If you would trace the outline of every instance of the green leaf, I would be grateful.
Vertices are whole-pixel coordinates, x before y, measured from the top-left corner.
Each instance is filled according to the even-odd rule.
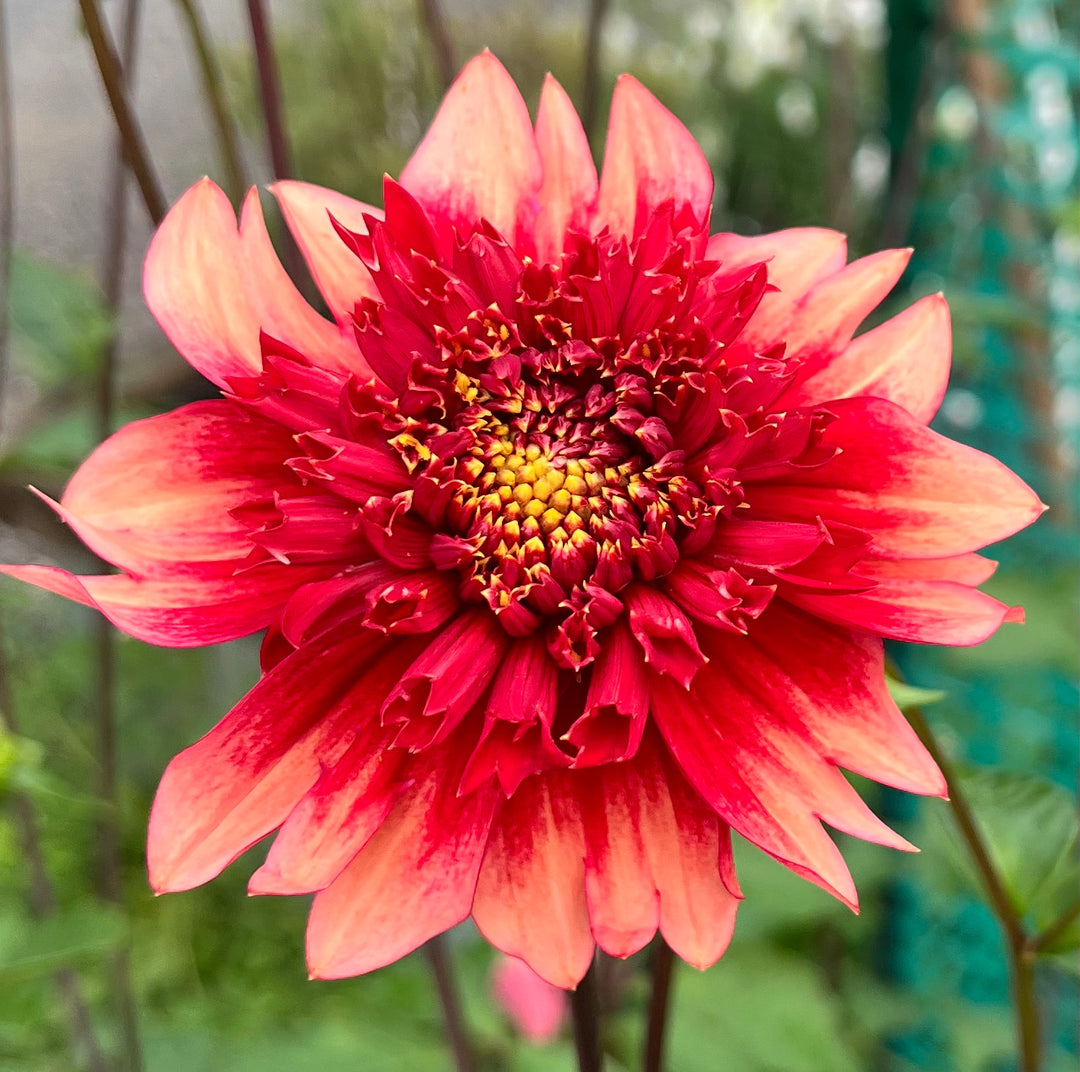
[[[1028,920],[1029,931],[1034,934],[1053,923],[1075,902],[1080,876],[1080,820],[1075,799],[1065,789],[1034,776],[996,770],[983,770],[960,776],[960,788],[968,802],[995,869],[1015,910]],[[967,850],[953,826],[951,831],[949,856],[957,872],[963,875],[970,886],[982,893],[982,886],[976,875]],[[1077,947],[1077,933],[1075,927],[1054,944],[1051,953]]]
[[[939,702],[946,697],[946,693],[940,690],[932,690],[920,688],[899,680],[886,673],[886,683],[889,691],[894,701],[901,710],[924,707]]]

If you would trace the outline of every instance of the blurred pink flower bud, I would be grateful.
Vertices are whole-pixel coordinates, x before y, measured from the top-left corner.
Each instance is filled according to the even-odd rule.
[[[551,1040],[557,1035],[567,1015],[567,1002],[565,992],[551,985],[534,972],[524,961],[514,957],[500,956],[492,970],[491,987],[494,998],[507,1014],[516,1029],[531,1042],[543,1043]]]

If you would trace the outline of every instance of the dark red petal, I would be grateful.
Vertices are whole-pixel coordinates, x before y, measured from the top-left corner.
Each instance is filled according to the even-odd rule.
[[[713,180],[709,165],[696,141],[684,125],[633,77],[624,73],[617,82],[613,96],[594,227],[598,229],[608,226],[615,235],[633,236],[655,209],[671,199],[677,210],[688,203],[699,223],[706,221],[711,204]]]
[[[542,175],[541,163],[527,108],[509,74],[491,53],[486,51],[467,63],[449,90],[429,130],[400,176],[400,181],[439,224],[456,226],[464,236],[483,218],[514,243],[531,232]]]
[[[521,957],[546,981],[567,989],[576,987],[592,963],[594,944],[588,921],[584,890],[584,842],[581,819],[572,781],[563,772],[550,772],[527,779],[503,807],[495,823],[481,870],[472,911],[477,927],[492,944],[508,954]]]
[[[182,572],[187,564],[212,563],[230,570],[252,550],[243,526],[228,512],[248,501],[265,498],[278,487],[291,482],[283,463],[296,448],[290,435],[278,425],[254,416],[235,402],[216,400],[192,403],[170,413],[130,423],[100,445],[73,476],[61,500],[59,512],[91,550],[113,564],[137,574],[166,578]]]
[[[535,248],[540,263],[555,262],[563,251],[567,230],[586,233],[590,230],[598,189],[598,179],[586,135],[568,95],[552,75],[547,74],[541,95],[536,125],[536,138],[543,169],[543,181],[538,194],[539,209],[535,224]]]
[[[315,896],[307,932],[307,960],[311,977],[329,979],[361,974],[393,962],[468,916],[499,792],[492,785],[460,798],[455,791],[461,775],[461,757],[454,754],[452,743],[415,757],[400,775],[404,790],[376,833],[332,884]]]
[[[625,591],[623,598],[629,613],[629,624],[635,638],[641,646],[645,662],[656,672],[669,675],[687,689],[696,672],[706,661],[699,648],[692,624],[686,614],[660,591],[648,585],[638,584]]]
[[[215,876],[238,855],[280,824],[317,780],[325,765],[334,763],[351,742],[354,717],[360,698],[354,689],[366,663],[380,655],[385,642],[371,634],[319,639],[287,657],[265,676],[214,729],[171,761],[160,782],[150,817],[147,854],[150,883],[158,893],[192,888]]]
[[[381,210],[354,200],[334,191],[304,182],[282,180],[269,187],[280,205],[287,224],[302,253],[314,279],[330,310],[343,330],[351,331],[354,307],[364,297],[378,299],[379,293],[366,266],[346,244],[333,225],[332,218],[352,231],[366,235],[365,215],[381,218]]]
[[[990,456],[936,434],[894,403],[876,399],[848,399],[835,402],[828,409],[838,417],[824,432],[823,443],[841,452],[825,465],[791,472],[780,482],[751,485],[746,494],[755,514],[813,523],[818,517],[862,528],[873,537],[870,551],[885,558],[940,558],[972,551],[1011,535],[1037,518],[1044,508],[1032,490],[1012,472]]]
[[[77,576],[58,568],[39,566],[0,566],[0,572],[99,610],[119,629],[141,641],[169,647],[197,647],[235,639],[267,627],[276,620],[293,591],[304,584],[323,579],[327,573],[326,567],[287,567],[272,563],[236,576],[213,574],[204,576],[195,571],[166,578],[135,579],[126,575]]]
[[[925,297],[902,313],[854,340],[830,362],[806,378],[797,379],[776,404],[780,407],[792,408],[823,403],[839,398],[869,396],[888,399],[903,407],[922,423],[928,423],[937,411],[946,389],[951,359],[951,332],[948,306],[941,294]]]

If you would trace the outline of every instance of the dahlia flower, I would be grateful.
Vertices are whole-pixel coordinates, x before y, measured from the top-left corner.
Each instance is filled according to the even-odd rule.
[[[6,567],[9,574],[98,609],[125,633],[157,645],[202,646],[265,630],[260,681],[220,723],[167,766],[149,820],[148,866],[157,892],[201,885],[268,833],[279,832],[249,884],[252,894],[314,894],[306,947],[311,975],[338,978],[381,967],[470,916],[489,941],[562,988],[580,981],[597,946],[618,957],[640,950],[658,930],[685,961],[705,967],[726,949],[741,896],[731,860],[731,829],[854,908],[857,890],[824,825],[895,848],[910,848],[867,809],[840,768],[916,793],[943,794],[944,780],[886,691],[881,638],[967,645],[1021,615],[977,590],[994,565],[974,552],[1030,523],[1043,508],[1031,490],[1000,463],[927,428],[945,389],[951,347],[947,304],[933,295],[856,338],[854,332],[899,280],[910,252],[893,250],[848,263],[842,235],[806,227],[750,238],[710,233],[711,169],[689,132],[631,76],[617,82],[600,179],[568,95],[548,77],[534,124],[507,71],[486,52],[467,64],[381,210],[299,181],[272,187],[334,322],[308,307],[274,256],[254,190],[237,221],[223,192],[204,179],[179,199],[152,240],[145,266],[145,299],[171,342],[224,396],[126,426],[91,454],[54,508],[89,547],[122,572],[82,578],[49,566]]]

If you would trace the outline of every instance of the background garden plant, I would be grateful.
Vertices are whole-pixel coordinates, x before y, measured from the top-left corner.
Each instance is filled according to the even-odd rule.
[[[408,1026],[408,1017],[419,1015],[424,1002],[395,1002],[394,987],[427,987],[424,978],[408,966],[387,971],[387,982],[372,983],[374,990],[344,983],[339,992],[319,998],[310,998],[305,987],[302,1000],[284,981],[257,1001],[248,991],[240,1002],[228,1002],[228,992],[248,989],[241,983],[244,968],[237,961],[251,955],[239,949],[236,927],[244,917],[234,915],[237,889],[207,895],[214,904],[213,916],[220,921],[216,942],[213,932],[193,938],[189,946],[161,926],[162,919],[179,921],[182,911],[138,900],[141,825],[146,796],[141,803],[136,799],[151,788],[163,755],[192,732],[172,739],[164,750],[158,725],[166,710],[198,730],[209,725],[208,717],[194,722],[191,714],[222,706],[202,698],[206,663],[195,663],[182,680],[174,681],[164,697],[159,693],[149,702],[140,680],[147,684],[166,672],[154,653],[121,645],[119,656],[126,672],[120,678],[121,755],[125,758],[119,785],[129,798],[119,813],[124,821],[118,827],[113,813],[93,803],[99,792],[92,765],[84,752],[85,768],[81,772],[73,760],[78,757],[80,739],[87,740],[87,725],[77,714],[84,706],[86,670],[76,662],[84,640],[59,642],[69,628],[70,615],[56,616],[56,632],[50,633],[48,613],[41,605],[22,603],[32,613],[8,647],[18,651],[18,691],[27,698],[5,704],[7,711],[24,712],[22,735],[10,743],[9,785],[12,787],[16,826],[22,834],[45,821],[45,835],[36,834],[27,843],[34,907],[41,914],[53,915],[40,874],[35,874],[35,845],[50,855],[41,861],[52,869],[48,884],[65,911],[57,915],[55,925],[25,928],[18,895],[25,871],[13,872],[11,947],[16,979],[19,971],[33,975],[36,967],[38,982],[20,987],[10,1023],[25,1024],[23,1038],[12,1050],[13,1067],[49,1045],[48,1021],[19,1011],[36,1007],[51,986],[48,973],[56,970],[64,1003],[57,1008],[56,1059],[63,1064],[66,1042],[62,1039],[63,1022],[81,1007],[96,1013],[96,1027],[105,1040],[97,1045],[110,1055],[120,1048],[108,1034],[112,1025],[124,1023],[125,1008],[128,1009],[128,1026],[123,1035],[131,1065],[136,1061],[130,1002],[132,993],[139,999],[142,1043],[150,1061],[174,1068],[185,1015],[192,1045],[207,1044],[213,1053],[205,1059],[213,1067],[232,1046],[239,1053],[250,1049],[260,1024],[270,1025],[275,1008],[294,1010],[299,1002],[305,1010],[285,1033],[296,1040],[296,1052],[304,1055],[283,1057],[282,1039],[272,1041],[279,1060],[291,1060],[285,1067],[299,1067],[297,1060],[320,1061],[318,1046],[323,1046],[321,1062],[324,1065],[333,1053],[349,1054],[362,1064],[365,1045],[376,1067],[380,1061],[423,1067],[423,1061],[439,1061],[433,1048],[427,1057],[407,1049],[423,1036]],[[692,1067],[696,1059],[705,1067],[865,1067],[874,1061],[884,1067],[918,1067],[921,1044],[924,1067],[980,1067],[995,1055],[1009,1052],[1012,1043],[1006,1030],[995,1035],[983,1026],[978,1013],[967,1009],[959,998],[936,1022],[921,1009],[916,995],[900,1000],[891,992],[887,999],[866,1001],[867,994],[884,994],[888,979],[909,970],[899,950],[918,947],[919,939],[909,929],[924,925],[905,903],[910,878],[897,885],[895,862],[881,863],[875,854],[871,868],[881,870],[870,878],[871,887],[881,890],[889,911],[870,911],[858,922],[833,913],[825,902],[786,890],[774,869],[759,875],[760,900],[767,907],[770,891],[781,890],[774,899],[775,911],[764,906],[758,924],[751,924],[750,944],[742,952],[734,948],[720,969],[703,978],[682,974],[675,983],[678,996],[671,1045],[673,1067]],[[847,196],[847,183],[857,176],[864,182],[872,174],[874,122],[849,115],[822,121],[823,104],[835,105],[839,95],[792,76],[790,64],[781,65],[781,93],[768,84],[776,72],[767,69],[778,53],[768,55],[764,70],[747,74],[725,52],[725,41],[736,41],[741,30],[736,23],[728,23],[726,36],[717,34],[710,45],[709,62],[703,65],[697,82],[702,87],[715,85],[715,92],[701,94],[699,136],[708,147],[712,129],[714,166],[717,159],[727,182],[714,207],[741,230],[750,220],[764,227],[810,222],[836,222],[835,213],[851,213],[858,249],[860,223],[868,234],[883,215],[872,192],[863,197]],[[361,6],[347,9],[326,8],[324,49],[340,57],[340,64],[317,62],[309,33],[290,53],[289,35],[282,29],[280,50],[286,116],[293,116],[289,142],[294,167],[304,178],[320,180],[319,167],[339,158],[356,159],[355,146],[364,140],[353,129],[347,104],[337,114],[344,127],[320,135],[316,116],[327,122],[326,85],[305,94],[302,79],[316,76],[341,77],[341,92],[334,99],[363,101],[385,100],[381,128],[399,163],[381,164],[366,180],[357,172],[355,192],[372,197],[371,186],[361,187],[385,168],[397,171],[437,95],[438,65],[431,57],[439,55],[439,47],[428,52],[429,38],[415,31],[398,34],[381,8]],[[1016,919],[1018,912],[1031,913],[1020,934],[1010,934],[1017,964],[1032,961],[1028,938],[1037,934],[1050,935],[1042,941],[1048,951],[1069,945],[1068,928],[1076,922],[1068,891],[1076,892],[1068,868],[1075,865],[1074,822],[1066,794],[1059,809],[1052,803],[1062,794],[1015,782],[1003,775],[982,776],[969,794],[983,841],[992,846],[990,866],[999,881],[996,893],[991,881],[991,900],[999,916]],[[1029,471],[1047,480],[1046,498],[1060,480],[1059,504],[1066,519],[1070,515],[1067,489],[1068,452],[1058,449],[1067,434],[1068,407],[1057,406],[1066,423],[1040,422],[1037,391],[1031,391],[1032,381],[1040,383],[1036,358],[1049,338],[1041,335],[1053,314],[1054,304],[1040,311],[1039,279],[1054,282],[1054,260],[1037,261],[1033,269],[1009,246],[995,260],[995,269],[1005,273],[1009,288],[1004,295],[987,294],[985,285],[971,286],[970,293],[961,292],[958,338],[977,338],[992,345],[979,349],[977,342],[961,370],[962,384],[978,385],[976,361],[1001,360],[1002,340],[1022,348],[1024,360],[1015,362],[1023,373],[1025,412],[1031,411],[1030,431],[1022,430],[1011,439],[1001,422],[971,421],[972,408],[980,396],[968,386],[955,393],[944,419],[953,421],[952,435],[966,417],[976,436],[992,430],[1007,448],[1031,446]],[[1000,88],[975,77],[980,73],[950,66],[950,33],[958,27],[944,21],[933,28],[932,70],[914,102],[936,120],[947,136],[942,150],[941,128],[897,138],[895,184],[888,203],[893,213],[884,213],[885,222],[902,233],[934,224],[931,180],[942,181],[951,166],[955,175],[970,176],[971,169],[965,169],[955,129],[946,127],[956,120],[956,97],[948,98],[950,71],[975,99],[976,115],[995,115],[994,107],[1003,107]],[[51,360],[58,395],[67,389],[72,370],[82,367],[90,378],[99,366],[102,341],[109,334],[108,318],[95,310],[95,302],[82,288],[69,284],[30,262],[17,261],[11,291],[14,300],[24,293],[21,306],[13,301],[16,361],[22,361],[23,378],[48,376]],[[532,27],[530,60],[551,49],[549,65],[569,85],[575,84],[571,64],[576,57],[604,56],[602,70],[608,74],[634,64],[618,54],[637,27],[644,40],[645,28],[667,30],[657,36],[679,54],[688,47],[700,64],[700,40],[709,38],[709,15],[693,12],[690,36],[698,40],[698,47],[682,41],[685,22],[650,25],[650,16],[623,10],[608,13],[604,49],[590,50],[576,36],[573,20],[568,12],[565,23]],[[966,669],[955,663],[932,667],[920,675],[912,656],[901,652],[910,677],[925,682],[947,676],[963,690],[977,666],[1013,680],[1029,676],[1041,664],[1040,680],[1054,679],[1055,666],[1063,697],[1069,693],[1069,640],[1062,646],[1046,639],[1053,636],[1054,604],[1066,589],[1064,577],[1050,577],[1046,584],[1051,606],[1043,615],[1034,647],[1025,647],[1010,663],[1001,647],[977,654]],[[73,406],[73,421],[57,422],[43,435],[18,438],[4,463],[12,484],[25,484],[29,480],[54,488],[93,439],[84,434]],[[78,903],[89,892],[88,869],[79,861],[92,859],[93,831],[119,829],[125,834],[131,865],[124,890],[129,901],[124,915],[102,914],[95,909],[90,915],[98,934],[92,944],[72,945],[71,934],[83,935],[92,928]],[[845,63],[872,85],[873,57],[878,53],[857,36],[866,29],[839,22],[842,43],[830,42],[838,27],[815,27],[812,22],[790,31],[792,40],[805,46],[802,58],[793,58],[798,75],[812,74],[824,66],[834,83],[844,77]],[[540,1062],[539,1067],[551,1067],[556,1050],[540,1055],[526,1048],[505,1051],[506,1033],[486,1016],[478,977],[484,952],[467,935],[455,936],[455,954],[466,980],[466,1005],[483,1062]],[[644,968],[612,979],[606,997],[615,1004],[606,1043],[614,1058],[630,1065],[635,1061]],[[1060,185],[1056,203],[1052,172],[1038,174],[1047,204],[1063,206],[1060,220],[1041,209],[1028,209],[1027,230],[1007,211],[1002,219],[1015,226],[1007,235],[1034,243],[1039,234],[1053,234],[1058,227],[1054,257],[1069,257],[1067,203],[1075,204],[1075,170]],[[972,195],[977,199],[973,210],[970,200],[955,208],[958,187],[954,179],[946,233],[951,237],[940,241],[955,256],[977,264],[972,234],[985,225],[987,206],[979,204],[977,186]],[[922,891],[962,887],[964,876],[950,877],[951,861],[964,859],[964,849],[939,850],[936,865],[928,853],[917,863],[924,868]],[[977,737],[967,731],[959,705],[953,695],[937,706],[946,728],[957,727],[956,735],[944,734],[948,752],[964,755],[963,739],[971,740],[984,750],[976,758],[994,758]],[[402,1020],[380,1051],[376,1025],[358,1024],[352,1010],[354,1003],[378,1004],[380,997]],[[1010,596],[1008,602],[1025,602],[1034,621],[1039,614],[1032,602],[1031,562],[1054,562],[1052,535],[1024,551],[1026,569],[1014,583],[1023,594]],[[782,169],[793,159],[791,151],[773,157],[754,169],[746,161],[761,149],[761,131],[775,131],[782,149],[802,148],[801,162],[785,186]],[[1057,730],[1040,729],[1039,712],[1031,710],[1031,699],[1018,701],[1030,735],[1036,737],[1034,751],[1068,752]],[[1049,1043],[1047,1060],[1053,1060],[1053,999],[1047,1000],[1045,988],[1066,987],[1061,976],[1042,968],[1041,985],[1044,989],[1040,1038]],[[256,931],[265,928],[272,939],[274,919],[288,918],[283,907],[263,904],[242,906],[245,913],[258,912],[257,922],[241,924]],[[997,125],[977,123],[968,136],[971,145],[995,160]],[[191,988],[195,977],[182,969],[177,950],[191,948],[210,988],[201,999]],[[232,99],[243,100],[246,81],[242,73],[251,69],[250,55],[245,52],[226,57],[225,66],[238,80]],[[1019,854],[1009,847],[1031,842],[1026,821],[1044,833],[1047,857],[1037,866],[1030,853]],[[664,51],[643,55],[641,73],[663,94]],[[769,117],[769,121],[745,126],[754,132],[740,151],[725,152],[724,137],[733,140],[750,116]],[[34,650],[35,637],[62,659],[60,669],[43,670],[45,664],[26,657]],[[872,986],[867,978],[867,966],[874,962],[869,952],[875,945],[890,950],[887,962]],[[43,316],[42,290],[46,290],[51,300],[67,304],[69,322],[78,326],[61,328],[65,319],[57,314]],[[920,158],[916,187],[923,200],[917,201],[902,181],[910,162],[905,151]],[[1020,20],[1003,27],[991,26],[991,32],[1024,36],[1033,49],[1031,24]],[[452,39],[460,57],[471,47],[470,25],[454,26]],[[483,30],[513,68],[512,51],[496,39],[507,31],[492,22]],[[382,56],[394,53],[400,63],[364,64],[354,61],[365,47]],[[679,107],[679,91],[687,92],[688,79],[682,78],[665,99],[685,116],[693,117],[695,109]],[[235,665],[245,657],[228,654],[211,659],[226,674],[236,674]],[[595,95],[596,73],[581,59],[580,83],[586,101],[591,78]],[[772,204],[760,182],[738,177],[741,174],[776,177]],[[283,954],[270,973],[279,979],[297,978]],[[754,1016],[774,1016],[776,1026],[739,1031]],[[944,987],[950,998],[973,995],[969,980]],[[275,940],[254,941],[255,954],[276,958]],[[382,98],[365,85],[360,71],[389,87]],[[251,138],[262,137],[259,109],[251,108]],[[98,677],[111,641],[98,636]],[[125,963],[129,943],[134,943],[135,984]],[[211,1043],[206,1024],[217,1022],[228,1027]],[[48,393],[48,381],[34,388],[55,408],[59,401]],[[712,1038],[726,1038],[729,1050],[721,1055],[709,1043]],[[75,1020],[79,1039],[85,1048],[89,1035],[85,1023]],[[894,39],[903,33],[900,9],[894,9]],[[96,992],[96,985],[112,978],[109,996]],[[19,597],[9,597],[5,589],[5,605],[20,611]],[[287,157],[282,153],[283,138],[276,136],[278,167]],[[1053,773],[1067,783],[1071,777],[1067,764]],[[846,173],[836,160],[862,160]],[[114,921],[135,920],[134,930],[113,927]],[[819,123],[826,133],[814,138],[807,124]],[[161,714],[149,720],[141,710],[145,703]],[[439,1030],[432,1021],[427,1035],[434,1047]],[[1061,347],[1067,342],[1059,323],[1054,339]],[[99,709],[108,712],[106,692],[97,695]],[[751,106],[754,95],[744,83],[761,95],[756,114]],[[114,783],[107,777],[100,784],[107,798]],[[529,65],[523,62],[518,78],[527,82]],[[47,754],[27,743],[28,740],[43,741]],[[154,189],[144,168],[144,194]],[[236,1068],[248,1057],[226,1057]],[[183,1059],[200,1068],[198,1053]],[[894,122],[903,94],[893,101]],[[245,682],[235,681],[228,691],[238,692]],[[965,336],[964,321],[965,301],[970,329]],[[106,743],[112,722],[102,722]],[[34,954],[33,942],[40,942],[45,953]],[[156,962],[160,973],[156,981],[149,969]],[[1044,370],[1042,382],[1053,385],[1054,379]],[[731,101],[748,105],[741,115]],[[1064,71],[1071,71],[1067,57],[1060,57]],[[982,996],[994,997],[992,981]],[[1049,100],[1045,73],[1041,93]],[[155,199],[152,193],[144,199],[154,208]],[[1024,1067],[1035,1067],[1029,1052]],[[1050,289],[1050,297],[1059,300],[1063,295]],[[437,44],[442,37],[437,32],[429,39]],[[71,784],[56,783],[62,773]],[[64,666],[70,691],[65,695]],[[1028,77],[1028,91],[1038,81]],[[57,762],[59,756],[70,757],[68,762]],[[996,338],[987,339],[987,333],[995,330]],[[855,145],[854,156],[844,154]],[[1000,711],[1005,701],[994,701]],[[258,970],[249,960],[247,970]],[[228,690],[212,686],[213,693]],[[107,892],[112,880],[102,883]],[[891,217],[900,212],[899,223]]]

